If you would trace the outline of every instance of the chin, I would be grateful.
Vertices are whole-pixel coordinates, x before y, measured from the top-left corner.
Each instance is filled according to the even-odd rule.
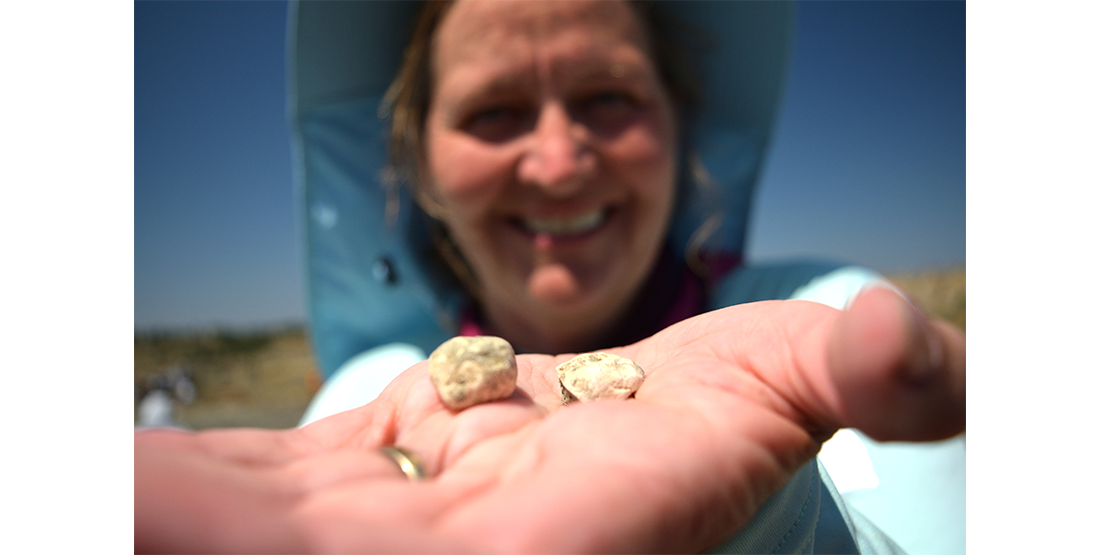
[[[555,264],[536,269],[527,280],[527,292],[536,302],[553,310],[577,312],[598,304],[602,297],[609,297],[611,286],[608,279],[600,279],[608,276],[583,276],[561,264]]]
[[[542,316],[557,321],[575,322],[581,328],[593,322],[605,320],[609,315],[626,304],[626,299],[620,299],[618,292],[611,285],[606,285],[602,289],[577,287],[570,289],[528,291]]]

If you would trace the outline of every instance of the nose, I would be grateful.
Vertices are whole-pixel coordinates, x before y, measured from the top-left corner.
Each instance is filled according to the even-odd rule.
[[[574,121],[566,109],[559,103],[549,102],[541,108],[534,131],[529,138],[529,142],[517,169],[520,182],[541,188],[545,193],[558,197],[565,197],[573,194],[582,187],[594,164],[592,153],[586,148],[583,128]]]

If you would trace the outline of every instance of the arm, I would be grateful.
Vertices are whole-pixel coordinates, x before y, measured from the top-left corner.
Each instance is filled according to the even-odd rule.
[[[614,350],[645,367],[648,377],[634,400],[559,406],[553,367],[568,357],[520,356],[518,393],[510,399],[453,413],[441,406],[427,378],[426,364],[415,365],[391,384],[375,402],[292,431],[143,432],[135,435],[135,546],[137,551],[658,551],[703,551],[744,525],[759,506],[814,454],[837,427],[856,426],[879,438],[915,440],[947,437],[965,429],[965,341],[955,330],[915,318],[906,301],[886,289],[865,292],[845,313],[816,303],[781,301],[735,306],[684,321],[634,345]],[[410,484],[376,448],[396,443],[423,456],[432,480]],[[928,344],[940,344],[943,356],[929,355]]]

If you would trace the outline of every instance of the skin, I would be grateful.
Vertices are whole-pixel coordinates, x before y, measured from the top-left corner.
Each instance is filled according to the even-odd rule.
[[[608,350],[637,362],[648,376],[634,399],[560,406],[555,367],[572,356],[520,355],[517,393],[508,399],[453,412],[442,405],[429,379],[427,362],[409,368],[369,405],[293,430],[143,431],[134,434],[135,552],[699,552],[734,534],[841,427],[856,427],[881,440],[928,440],[949,437],[965,429],[965,339],[954,328],[922,317],[906,300],[884,288],[863,293],[845,313],[807,301],[774,301],[735,306],[686,320],[634,345]],[[669,221],[675,129],[667,97],[655,79],[636,20],[617,3],[504,4],[459,2],[444,21],[436,47],[438,88],[428,120],[426,157],[446,222],[485,286],[488,318],[526,348],[557,352],[609,327],[649,272]],[[567,218],[602,207],[614,208],[602,227],[579,239],[517,232],[516,217]],[[401,445],[424,459],[430,480],[411,484],[379,447]],[[462,102],[468,92],[504,76],[505,94],[488,104]],[[627,84],[628,104],[610,83]]]
[[[648,377],[634,399],[560,406],[554,381],[554,366],[569,356],[520,355],[518,391],[512,398],[455,412],[442,406],[430,383],[426,364],[415,365],[398,378],[372,403],[295,430],[150,431],[135,433],[135,552],[699,552],[731,536],[840,427],[854,426],[881,440],[925,440],[949,437],[965,429],[965,339],[948,325],[923,319],[907,301],[887,289],[873,289],[861,295],[845,313],[808,301],[774,301],[735,306],[684,321],[632,346],[612,350],[645,367]],[[424,458],[431,479],[410,483],[377,448],[391,443],[410,449]]]
[[[671,101],[649,56],[648,38],[632,9],[619,2],[494,2],[466,1],[457,3],[440,24],[433,46],[434,88],[426,120],[424,161],[437,216],[443,221],[481,284],[482,308],[494,330],[522,350],[553,353],[595,348],[604,332],[615,328],[651,271],[667,231],[673,202],[676,124]],[[585,215],[607,218],[581,235],[550,226],[524,226],[525,221],[569,222]]]

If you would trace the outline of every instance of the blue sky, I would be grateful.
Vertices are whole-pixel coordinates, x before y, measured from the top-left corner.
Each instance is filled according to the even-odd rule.
[[[136,2],[134,8],[134,323],[136,329],[263,326],[304,321],[304,289],[294,213],[288,129],[285,114],[285,2]],[[961,2],[810,2],[799,5],[794,58],[773,145],[756,198],[747,251],[750,260],[811,256],[839,259],[890,272],[962,266],[966,261],[966,69],[965,4]]]

